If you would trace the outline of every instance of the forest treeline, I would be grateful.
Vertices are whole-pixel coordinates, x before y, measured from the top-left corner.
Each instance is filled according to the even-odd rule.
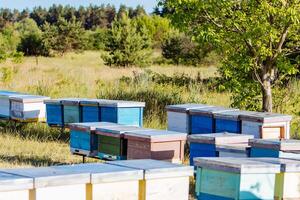
[[[147,13],[141,5],[133,8],[122,5],[117,9],[113,6],[108,4],[99,6],[93,5],[76,8],[71,6],[53,5],[47,9],[41,7],[37,7],[31,10],[26,9],[22,11],[6,9],[0,9],[0,56],[3,60],[7,57],[34,56],[59,56],[71,51],[80,52],[86,50],[101,50],[101,56],[106,64],[112,66],[143,66],[155,62],[159,64],[164,63],[177,64],[198,65],[203,59],[212,49],[210,46],[200,46],[185,34],[181,33],[171,25],[170,20],[164,17],[166,11],[155,8],[151,14]],[[162,56],[154,59],[151,57],[155,49],[162,53]]]

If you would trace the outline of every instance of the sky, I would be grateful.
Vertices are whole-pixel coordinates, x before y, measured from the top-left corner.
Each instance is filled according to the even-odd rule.
[[[129,7],[135,7],[138,5],[142,5],[148,13],[152,12],[154,7],[157,3],[157,0],[0,0],[0,7],[3,8],[17,9],[21,10],[25,8],[27,8],[31,9],[34,7],[39,6],[46,7],[46,8],[52,5],[52,4],[56,4],[69,5],[77,7],[82,5],[83,6],[87,6],[91,4],[97,5],[106,4],[110,4],[114,5],[117,9],[121,3]]]

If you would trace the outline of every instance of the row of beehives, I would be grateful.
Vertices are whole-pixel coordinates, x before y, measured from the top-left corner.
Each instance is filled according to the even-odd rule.
[[[245,148],[241,151],[236,151],[247,138],[233,134],[223,134],[219,133],[211,135],[209,140],[207,135],[203,138],[190,136],[189,140],[191,145],[194,145],[194,148],[191,147],[191,154],[194,153],[193,164],[196,169],[196,194],[197,198],[202,200],[221,199],[269,199],[300,199],[300,141],[296,140],[264,139],[250,139],[249,143],[250,147],[250,151],[246,154]],[[245,157],[250,155],[250,159]]]
[[[150,129],[133,126],[119,125],[119,124],[104,122],[95,122],[93,123],[75,123],[69,125],[70,131],[70,146],[72,153],[85,156],[94,157],[111,160],[138,159],[153,159],[170,161],[176,163],[182,163],[184,156],[184,148],[186,141],[186,133],[175,132],[171,131]]]
[[[7,119],[11,119],[23,122],[45,121],[45,113],[46,111],[45,106],[43,101],[49,99],[49,97],[39,96],[35,95],[31,95],[14,92],[8,91],[0,91],[0,118]]]
[[[71,123],[88,122],[109,122],[129,125],[138,126],[142,126],[143,122],[143,108],[145,107],[145,103],[143,102],[124,101],[118,100],[94,99],[70,98],[65,98],[63,99],[53,99],[45,101],[47,113],[47,123],[51,126],[58,126],[62,127]]]
[[[181,105],[171,105],[167,107],[168,119],[168,130],[183,132],[190,134],[196,134],[220,132],[230,132],[235,133],[250,134],[255,136],[255,138],[289,138],[290,123],[292,116],[280,114],[262,112],[242,111],[236,109],[213,106],[201,104],[183,104]]]
[[[193,175],[194,169],[188,166],[173,164],[167,162],[152,160],[134,160],[132,161],[113,161],[105,163],[97,163],[70,165],[66,165],[50,167],[31,168],[23,169],[0,169],[0,200],[64,200],[68,199],[77,200],[110,200],[114,199],[125,200],[156,200],[160,199],[169,200],[179,199],[182,200],[188,200],[189,194],[189,177]]]

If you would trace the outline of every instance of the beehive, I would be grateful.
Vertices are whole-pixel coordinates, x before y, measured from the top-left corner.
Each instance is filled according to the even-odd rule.
[[[133,131],[127,131],[125,134],[125,139],[127,139],[127,159],[149,159],[162,160],[169,161],[175,163],[182,163],[184,159],[184,146],[185,148],[187,134],[185,133],[161,130],[135,130]]]
[[[15,120],[22,122],[28,122],[45,121],[46,119],[46,106],[45,108],[44,100],[46,100],[50,98],[48,97],[41,96],[27,95],[17,95],[19,96],[14,96],[10,97],[10,103],[11,107],[10,112],[10,117]]]
[[[127,158],[127,141],[128,140],[124,139],[124,134],[126,131],[130,131],[140,129],[139,127],[133,126],[117,125],[119,126],[111,127],[102,127],[96,128],[96,134],[98,137],[98,157],[102,159],[117,160],[122,160]]]
[[[240,115],[243,114],[247,113],[249,111],[241,111],[237,110],[239,111],[231,111],[216,113],[214,114],[215,122],[215,130],[217,133],[220,132],[226,132],[237,133],[241,133],[242,125],[241,125]]]
[[[1,90],[0,93],[0,118],[9,119],[10,117],[10,102],[9,98],[13,96],[20,95],[22,95],[16,92],[5,91]]]
[[[50,100],[45,100],[44,102],[46,106],[46,120],[48,125],[50,126],[54,126],[63,127],[64,125],[64,118],[63,110],[62,99],[48,99]]]
[[[181,104],[177,105],[170,105],[166,107],[167,112],[168,128],[169,131],[173,131],[186,133],[190,134],[191,130],[190,129],[190,121],[189,110],[195,108],[200,108],[213,107],[213,106],[201,104]]]
[[[86,99],[74,98],[66,98],[68,99],[63,99],[62,102],[64,110],[63,114],[64,124],[67,125],[71,123],[77,123],[82,122],[81,116],[80,101],[85,100]]]
[[[78,200],[86,200],[86,184],[90,182],[90,173],[75,173],[67,168],[57,169],[53,167],[41,167],[37,168],[17,169],[13,169],[1,170],[7,173],[23,176],[30,178],[33,178],[33,184],[34,189],[30,191],[31,196],[30,200],[63,200],[67,199]]]
[[[100,104],[101,108],[101,121],[105,122],[109,122],[121,124],[126,125],[140,126],[140,128],[143,124],[143,108],[145,107],[145,103],[141,102],[121,101],[117,100],[119,101],[112,101],[104,102]]]
[[[89,173],[91,174],[89,183],[86,186],[86,200],[111,200],[115,199],[138,200],[139,198],[139,183],[143,178],[143,171],[141,170],[124,167],[114,165],[95,163],[91,164],[83,164],[63,166],[55,167],[55,169],[59,169],[71,171],[76,174],[77,173]]]
[[[196,134],[188,136],[188,140],[190,144],[190,164],[193,165],[193,158],[198,157],[248,157],[248,143],[249,139],[253,139],[253,135],[236,134],[232,133],[228,133],[224,133],[206,134]]]
[[[98,137],[95,133],[96,128],[105,127],[110,127],[117,126],[117,124],[110,123],[104,122],[94,122],[89,123],[77,123],[69,124],[70,130],[70,148],[72,153],[87,156],[93,156],[91,157],[97,156],[98,150]]]
[[[249,145],[251,146],[250,153],[250,157],[266,157],[285,158],[299,158],[300,160],[300,140],[295,140],[287,139],[289,140],[283,139],[253,139],[249,141]]]
[[[269,200],[274,199],[275,179],[275,175],[280,172],[280,165],[262,162],[244,158],[225,158],[216,157],[214,158],[195,158],[194,162],[197,167],[196,178],[196,194],[199,200],[226,199],[252,200],[259,199],[267,199]]]
[[[106,102],[109,100],[97,99],[91,99],[89,100],[84,100],[80,102],[81,109],[82,115],[82,122],[100,122],[101,120],[101,110],[100,103]]]
[[[202,108],[190,109],[191,125],[191,134],[213,133],[215,132],[215,123],[214,114],[219,113],[230,111],[235,111],[239,109],[235,109],[220,107],[205,107],[207,108]]]
[[[184,200],[188,200],[189,194],[189,177],[193,175],[193,168],[188,166],[180,165],[162,161],[142,159],[143,160],[135,160],[113,161],[107,163],[115,165],[137,169],[140,169],[144,171],[144,175],[143,179],[140,183],[139,200],[172,200],[177,199]]]
[[[15,175],[2,172],[0,172],[0,200],[32,200],[28,197],[30,197],[30,192],[33,188],[33,179],[31,178]]]
[[[249,113],[240,115],[240,119],[242,120],[242,133],[249,134],[251,134],[255,136],[255,138],[271,139],[275,139],[282,138],[289,139],[290,135],[289,136],[290,126],[290,122],[292,118],[291,116],[287,115],[271,113],[255,112],[247,112]]]
[[[300,181],[300,161],[298,160],[283,159],[273,158],[259,158],[255,159],[255,160],[268,163],[279,164],[281,167],[281,172],[277,174],[276,173],[275,188],[275,198],[273,198],[277,200],[286,199],[300,199],[300,187],[299,189]]]

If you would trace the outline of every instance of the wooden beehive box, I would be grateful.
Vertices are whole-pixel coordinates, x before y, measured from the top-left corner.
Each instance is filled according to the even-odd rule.
[[[193,175],[193,168],[188,166],[180,165],[162,161],[142,159],[143,160],[134,160],[114,161],[108,162],[109,164],[143,170],[144,174],[143,181],[140,182],[140,189],[139,193],[140,197],[139,200],[173,200],[177,199],[184,200],[188,200],[189,194],[189,177]]]
[[[194,162],[197,167],[196,176],[196,194],[199,199],[209,200],[214,199],[235,199],[244,200],[267,199],[274,199],[275,179],[276,174],[280,172],[280,165],[251,160],[250,158],[233,158],[215,157],[213,158],[195,158]]]
[[[239,110],[235,111],[231,111],[216,113],[214,114],[215,124],[215,130],[217,133],[220,132],[226,132],[237,133],[241,133],[242,125],[240,117],[241,114],[244,114],[248,112],[249,111],[242,111]]]
[[[32,200],[28,197],[30,196],[30,192],[33,188],[33,179],[31,178],[6,173],[2,172],[0,172],[0,200]]]
[[[115,200],[113,199],[139,200],[139,182],[143,180],[143,170],[136,169],[106,164],[96,163],[91,164],[85,164],[71,165],[59,167],[54,167],[57,169],[63,168],[71,171],[75,173],[91,173],[90,182],[86,186],[86,194],[87,200]]]
[[[300,140],[282,139],[251,139],[250,141],[249,139],[250,151],[250,157],[266,157],[285,158],[296,158],[300,159]]]
[[[226,108],[222,107],[208,107],[206,108],[202,108],[190,109],[191,125],[191,134],[213,133],[215,133],[215,125],[214,114],[219,113],[230,111],[235,111],[239,109]]]
[[[300,162],[299,160],[295,160],[278,158],[255,158],[255,160],[268,163],[279,164],[281,167],[281,172],[277,174],[276,173],[275,190],[275,198],[273,199],[300,199],[300,187],[299,189],[300,181]]]
[[[46,120],[48,125],[51,126],[63,127],[64,125],[64,120],[63,115],[64,117],[63,110],[62,99],[47,99],[49,100],[45,100],[44,103],[46,106]]]
[[[51,98],[43,96],[27,95],[17,95],[19,96],[14,96],[10,97],[10,117],[15,120],[17,121],[24,122],[29,122],[46,121],[46,107],[43,101]]]
[[[0,118],[7,119],[11,118],[10,117],[10,102],[9,98],[13,96],[22,95],[16,92],[6,91],[1,90],[3,91],[0,91]]]
[[[110,127],[104,127],[96,128],[96,134],[98,137],[98,157],[102,159],[115,160],[122,160],[127,158],[127,141],[124,137],[124,132],[128,131],[138,130],[143,129],[135,126],[131,126],[119,125],[118,126]]]
[[[98,152],[98,137],[95,133],[96,128],[100,128],[117,126],[117,124],[105,122],[91,122],[89,123],[77,123],[69,124],[70,132],[70,148],[72,153],[75,154],[94,157],[97,156]]]
[[[90,173],[75,173],[67,168],[57,169],[53,167],[41,167],[37,168],[17,169],[12,169],[0,170],[7,173],[33,178],[33,184],[34,189],[30,191],[31,195],[31,200],[64,200],[68,199],[77,200],[86,200],[86,184],[90,182]]]
[[[198,157],[248,157],[248,147],[249,149],[248,143],[249,139],[253,139],[252,135],[239,134],[231,133],[223,132],[225,133],[205,134],[196,134],[188,136],[188,140],[190,148],[190,164],[193,165],[193,158]]]
[[[275,139],[282,138],[289,139],[290,135],[289,130],[290,132],[290,122],[292,118],[291,116],[287,115],[273,113],[259,112],[250,112],[240,115],[240,119],[242,120],[242,133],[245,134],[251,134],[255,136],[255,138],[271,139]]]
[[[190,134],[191,130],[190,129],[190,121],[189,110],[195,108],[200,108],[213,107],[213,106],[202,104],[181,104],[177,105],[170,105],[166,107],[167,112],[168,128],[169,131],[183,132],[184,133]]]
[[[100,122],[101,120],[101,109],[100,104],[106,102],[110,101],[109,100],[99,99],[90,99],[88,100],[84,100],[80,102],[82,117],[82,122]]]
[[[63,99],[62,102],[64,110],[63,114],[64,124],[67,125],[71,123],[77,123],[82,122],[81,116],[80,101],[86,100],[87,99],[77,98],[65,98],[67,99]]]
[[[114,101],[111,101],[100,103],[101,109],[101,121],[108,122],[116,123],[125,125],[129,125],[142,127],[143,123],[143,110],[145,106],[145,102],[141,102],[123,101],[118,100]]]
[[[161,130],[136,130],[132,131],[127,131],[125,134],[125,139],[127,139],[127,159],[152,159],[170,161],[174,163],[182,163],[184,159],[184,148],[186,141],[187,134],[185,133]]]

